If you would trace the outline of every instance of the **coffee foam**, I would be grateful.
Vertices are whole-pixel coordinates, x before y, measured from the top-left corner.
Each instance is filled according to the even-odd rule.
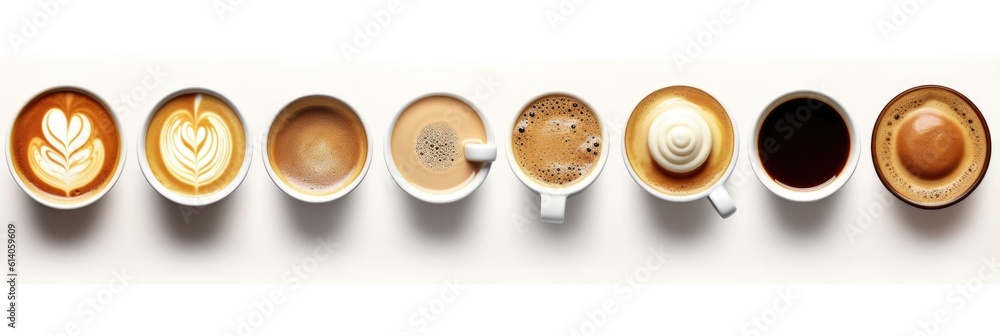
[[[458,136],[457,132],[452,125],[446,122],[431,122],[420,129],[414,150],[418,153],[421,163],[426,167],[432,171],[439,172],[449,169],[455,162],[461,152],[461,141]]]
[[[71,89],[61,89],[45,93],[35,98],[24,107],[15,119],[10,141],[11,158],[17,176],[34,194],[54,203],[69,204],[85,201],[108,186],[116,172],[121,155],[121,147],[119,130],[109,110],[95,98],[85,93]]]
[[[581,101],[565,95],[549,95],[533,102],[526,107],[517,120],[512,131],[512,145],[514,157],[522,171],[532,179],[544,185],[555,187],[572,185],[591,174],[600,158],[600,152],[606,150],[606,142],[603,138],[601,126],[593,111]]]
[[[269,164],[278,177],[294,189],[302,193],[319,196],[332,194],[346,187],[359,177],[367,161],[368,147],[367,135],[360,119],[352,109],[344,103],[333,98],[317,96],[312,96],[296,100],[278,114],[269,130],[267,146]]]
[[[146,160],[154,177],[165,187],[179,194],[195,197],[210,195],[221,190],[227,186],[239,175],[246,149],[246,140],[242,122],[232,107],[218,97],[205,93],[186,93],[172,98],[161,105],[151,118],[145,137]]]
[[[396,169],[403,178],[413,186],[429,193],[445,194],[460,190],[472,182],[484,167],[484,163],[465,160],[464,143],[488,143],[485,123],[474,109],[463,101],[446,95],[432,95],[420,99],[407,106],[399,115],[390,132],[390,153]]]
[[[987,127],[978,110],[972,103],[953,90],[941,87],[922,87],[903,93],[888,104],[879,117],[873,132],[873,153],[876,169],[888,187],[904,200],[919,205],[933,207],[949,205],[975,188],[985,171],[988,163],[990,141]],[[935,136],[923,136],[908,128],[918,126],[926,128],[930,122],[944,123],[932,130]],[[948,139],[957,137],[961,143],[947,143]],[[902,138],[923,143],[900,143]],[[936,155],[936,158],[919,157],[922,155]],[[962,152],[956,157],[956,151]]]
[[[625,155],[635,173],[646,185],[661,193],[676,196],[694,195],[706,190],[720,180],[728,169],[735,147],[734,128],[723,106],[709,94],[696,88],[684,86],[674,86],[657,90],[644,98],[634,109],[625,128]],[[711,148],[706,161],[698,168],[686,173],[675,173],[662,168],[652,157],[648,144],[650,127],[657,118],[664,113],[671,104],[662,103],[678,99],[699,107],[696,111],[710,127],[712,136]]]

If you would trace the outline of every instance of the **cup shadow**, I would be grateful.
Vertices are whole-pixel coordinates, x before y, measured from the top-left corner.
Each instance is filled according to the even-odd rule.
[[[53,242],[63,244],[72,244],[79,243],[86,239],[95,229],[97,222],[108,205],[106,197],[80,209],[64,210],[50,208],[35,201],[25,194],[21,202],[28,208],[34,223],[40,230],[43,237]]]
[[[304,202],[282,193],[284,209],[287,217],[292,219],[292,225],[299,235],[308,239],[322,238],[340,234],[344,226],[344,220],[356,206],[354,205],[357,191],[355,190],[338,199],[325,203],[312,203]]]
[[[425,238],[436,241],[455,241],[465,231],[471,220],[471,211],[475,208],[476,200],[480,197],[476,196],[484,191],[485,184],[468,196],[455,202],[444,204],[437,204],[425,202],[411,196],[402,190],[398,190],[399,197],[404,197],[409,216],[415,229]]]
[[[676,238],[681,241],[692,242],[704,236],[712,225],[713,220],[722,220],[718,214],[711,205],[707,204],[708,200],[703,199],[690,202],[672,202],[660,199],[646,191],[641,189],[635,192],[641,192],[644,206],[651,217],[656,219],[652,224],[658,233],[666,237]]]
[[[903,219],[904,225],[918,236],[929,241],[939,241],[943,240],[959,231],[961,227],[968,225],[968,218],[969,216],[972,196],[949,207],[935,210],[917,208],[899,200],[893,196],[894,208],[893,212],[899,217]]]
[[[239,189],[232,194],[211,205],[195,207],[175,203],[150,188],[149,191],[156,194],[159,217],[162,223],[173,238],[179,242],[189,245],[202,245],[207,244],[217,239],[226,215],[235,203],[239,203]]]
[[[784,231],[798,238],[817,238],[827,228],[831,226],[830,214],[836,209],[845,191],[842,189],[821,200],[809,202],[799,202],[787,200],[778,196],[773,193],[768,192],[769,202],[773,213],[777,214],[780,219],[779,222]]]

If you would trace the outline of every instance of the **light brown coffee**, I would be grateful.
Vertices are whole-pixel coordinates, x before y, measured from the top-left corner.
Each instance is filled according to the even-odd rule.
[[[37,96],[22,109],[14,121],[9,142],[11,158],[17,178],[36,195],[53,203],[70,204],[87,201],[109,186],[117,172],[122,155],[122,148],[120,130],[109,110],[103,103],[86,93],[72,89],[57,89]]]
[[[658,90],[645,97],[634,109],[625,128],[624,148],[626,157],[638,177],[653,189],[661,193],[674,196],[694,195],[704,191],[714,185],[725,175],[733,156],[735,140],[733,126],[724,107],[713,97],[700,89],[684,86],[674,86]],[[712,146],[707,160],[695,170],[681,174],[665,170],[653,159],[648,146],[649,129],[653,122],[665,110],[658,108],[665,100],[682,99],[700,108],[699,114],[708,124],[712,134]]]
[[[243,124],[236,112],[227,102],[208,93],[185,93],[172,98],[160,105],[151,118],[145,136],[146,159],[153,175],[164,187],[176,193],[191,197],[207,196],[220,191],[229,185],[240,173],[246,151],[246,137]]]
[[[368,136],[358,115],[345,103],[334,98],[319,96],[311,96],[299,99],[290,104],[279,113],[270,127],[267,142],[267,149],[269,163],[278,177],[294,189],[305,194],[321,196],[335,193],[346,187],[359,177],[367,161],[368,149]]]
[[[423,98],[406,107],[399,116],[391,132],[391,141],[392,157],[395,165],[402,177],[415,186],[429,193],[450,193],[460,189],[472,181],[479,172],[483,164],[479,162],[473,162],[466,159],[464,148],[467,143],[487,143],[485,124],[473,108],[459,99],[447,96],[436,95]]]
[[[932,208],[946,207],[959,201],[974,190],[981,180],[987,168],[991,149],[989,132],[982,114],[972,102],[956,91],[942,86],[922,86],[905,91],[890,102],[883,110],[878,119],[873,133],[872,148],[873,161],[880,178],[889,190],[902,200],[919,207]]]
[[[540,98],[530,103],[521,113],[514,125],[511,136],[513,154],[518,166],[528,177],[542,185],[553,187],[564,187],[572,185],[582,180],[593,172],[599,161],[601,152],[607,150],[606,142],[603,136],[601,124],[591,108],[576,98],[560,94],[555,94]]]

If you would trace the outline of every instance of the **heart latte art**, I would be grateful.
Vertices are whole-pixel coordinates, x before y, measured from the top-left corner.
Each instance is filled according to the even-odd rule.
[[[32,139],[29,145],[31,155],[29,161],[32,169],[42,181],[65,192],[65,196],[72,196],[72,191],[84,186],[96,178],[100,171],[105,158],[105,150],[101,140],[91,136],[94,131],[92,123],[86,115],[78,113],[68,118],[65,112],[57,108],[52,108],[43,116],[42,129],[43,137],[36,137]]]
[[[116,122],[104,104],[88,94],[72,89],[57,89],[40,95],[27,104],[21,111],[14,123],[9,144],[10,157],[15,175],[19,181],[31,195],[51,203],[68,206],[83,204],[92,200],[108,187],[120,169],[121,152],[121,137]]]
[[[147,159],[154,176],[166,187],[178,193],[193,196],[203,196],[219,191],[231,182],[240,169],[245,151],[245,137],[242,124],[232,107],[218,98],[207,94],[193,93],[176,97],[163,104],[153,117],[146,134],[146,143]]]

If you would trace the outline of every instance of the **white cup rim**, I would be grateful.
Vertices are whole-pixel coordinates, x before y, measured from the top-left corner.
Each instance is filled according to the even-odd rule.
[[[422,95],[406,103],[392,119],[389,124],[383,145],[383,155],[388,170],[394,182],[404,191],[411,196],[427,203],[440,204],[452,203],[462,199],[474,192],[485,182],[493,162],[484,162],[474,178],[461,188],[452,192],[439,194],[426,191],[415,186],[404,177],[397,168],[392,155],[392,137],[393,131],[400,116],[413,104],[424,99],[434,97],[444,97],[458,100],[471,108],[477,114],[485,129],[488,144],[497,145],[489,121],[479,108],[462,96],[443,92],[434,92]]]
[[[360,115],[353,107],[342,100],[332,96],[320,94],[313,94],[300,97],[293,100],[280,109],[273,116],[262,134],[261,144],[259,149],[262,160],[269,177],[276,186],[290,196],[301,201],[311,203],[323,203],[332,201],[340,198],[348,194],[358,187],[367,174],[372,160],[373,148],[373,141],[370,130]],[[365,162],[358,176],[347,185],[333,193],[322,195],[313,195],[302,192],[292,187],[278,176],[274,168],[270,163],[268,151],[268,139],[275,120],[289,107],[294,104],[306,99],[314,99],[316,98],[332,100],[344,105],[350,110],[350,112],[356,115],[365,133],[367,144],[367,149]]]
[[[654,196],[660,199],[673,202],[689,202],[699,200],[707,197],[716,189],[724,186],[734,171],[739,158],[740,146],[739,133],[736,121],[734,117],[720,101],[706,91],[694,87],[683,85],[675,85],[656,90],[655,92],[665,89],[674,88],[691,88],[703,92],[721,105],[732,126],[733,136],[733,149],[729,164],[721,178],[703,191],[689,195],[672,195],[661,192],[653,188],[637,175],[633,166],[629,159],[625,149],[628,124],[626,122],[626,129],[622,131],[621,140],[622,143],[621,148],[623,159],[630,175],[640,187]]]
[[[119,179],[124,167],[124,163],[127,158],[127,145],[125,131],[117,114],[111,108],[103,98],[91,91],[78,86],[65,85],[51,87],[34,95],[23,104],[21,110],[14,116],[7,133],[5,151],[9,170],[13,178],[20,188],[33,199],[39,203],[51,208],[63,210],[69,210],[82,208],[94,203],[100,199],[114,187]],[[91,197],[79,202],[67,203],[53,202],[35,193],[18,175],[17,170],[14,166],[11,139],[14,135],[15,121],[21,114],[26,106],[36,99],[48,94],[59,91],[72,91],[89,96],[94,99],[104,107],[118,131],[119,135],[119,159],[107,185]]]
[[[522,108],[514,115],[505,131],[512,133],[522,112],[535,101],[545,97],[562,95],[572,98],[581,102],[589,108],[601,127],[602,145],[607,146],[604,150],[600,150],[599,158],[592,171],[580,181],[565,187],[553,187],[542,185],[531,178],[521,170],[514,155],[513,140],[508,134],[506,138],[507,157],[510,168],[521,183],[529,189],[539,194],[568,197],[583,191],[593,184],[602,172],[608,160],[610,150],[608,125],[598,113],[592,104],[576,95],[563,91],[552,91],[535,96],[526,102]]]
[[[206,206],[219,201],[234,192],[242,183],[247,175],[254,150],[253,145],[253,137],[246,120],[235,104],[225,96],[213,90],[197,87],[192,87],[179,90],[166,96],[158,102],[147,116],[140,128],[137,141],[138,161],[144,177],[155,190],[168,199],[178,204],[189,206]],[[146,134],[150,123],[157,112],[168,102],[177,97],[186,94],[207,94],[221,100],[231,108],[241,123],[244,131],[245,145],[244,157],[238,173],[230,183],[217,192],[203,196],[195,197],[180,194],[169,189],[160,182],[153,173],[149,165],[146,150]]]
[[[810,90],[797,90],[785,94],[777,98],[767,105],[756,120],[750,140],[747,145],[749,150],[751,166],[757,178],[765,187],[778,196],[789,201],[802,202],[809,202],[821,200],[831,195],[840,189],[847,183],[854,173],[860,160],[860,140],[855,123],[846,110],[834,99],[823,93]],[[850,143],[850,151],[846,162],[840,174],[830,183],[820,188],[808,190],[796,190],[785,187],[774,181],[764,170],[756,143],[764,120],[774,108],[783,103],[796,98],[810,98],[819,100],[833,107],[844,120],[847,126]]]

